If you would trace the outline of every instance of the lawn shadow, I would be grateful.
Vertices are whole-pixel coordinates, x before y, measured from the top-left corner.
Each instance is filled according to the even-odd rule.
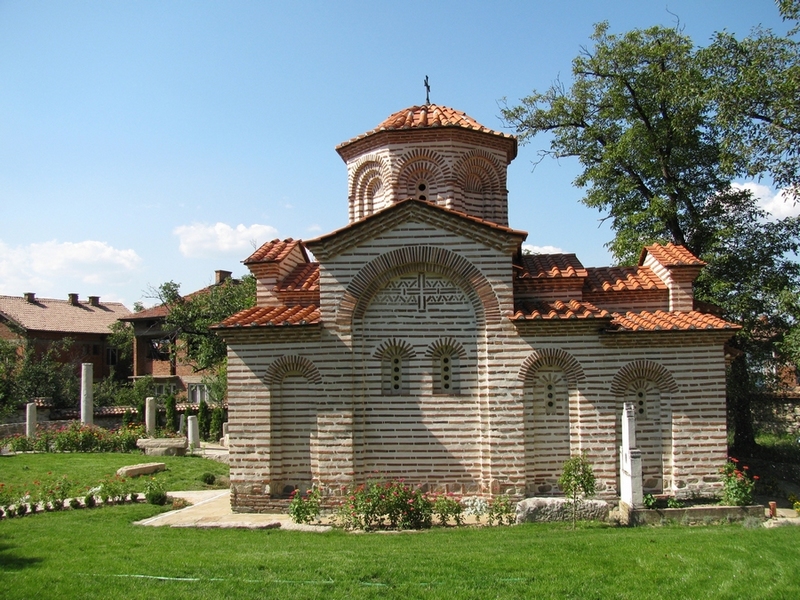
[[[0,564],[2,564],[4,571],[18,571],[35,565],[43,562],[43,558],[15,556],[12,551],[18,547],[0,541]]]

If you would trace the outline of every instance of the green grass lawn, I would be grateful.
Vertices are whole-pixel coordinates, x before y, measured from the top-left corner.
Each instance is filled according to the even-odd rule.
[[[159,479],[163,479],[167,491],[198,490],[209,488],[200,481],[201,474],[209,472],[217,476],[228,476],[228,466],[219,462],[195,456],[179,457],[151,457],[138,453],[53,453],[31,454],[25,453],[7,456],[0,456],[0,482],[18,489],[31,488],[36,481],[67,475],[70,481],[83,488],[94,486],[107,476],[113,476],[119,467],[150,462],[164,462],[167,470],[158,474]]]
[[[220,598],[579,598],[732,598],[800,598],[800,528],[748,529],[740,526],[615,528],[595,525],[572,530],[561,524],[487,528],[435,529],[423,532],[356,534],[343,532],[311,533],[274,530],[213,530],[136,527],[131,522],[157,514],[162,508],[141,504],[26,516],[0,522],[0,598],[125,598],[215,599]]]

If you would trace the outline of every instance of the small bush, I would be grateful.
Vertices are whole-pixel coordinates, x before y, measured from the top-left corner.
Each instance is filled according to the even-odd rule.
[[[153,477],[148,480],[145,485],[144,495],[147,502],[151,504],[163,506],[167,501],[167,495],[162,481]]]
[[[437,515],[442,526],[446,526],[449,520],[453,519],[456,525],[463,525],[463,507],[459,500],[450,494],[438,494],[433,497],[433,513]]]
[[[734,458],[730,458],[720,470],[723,476],[723,483],[722,504],[729,506],[745,506],[751,504],[756,480],[757,482],[758,476],[751,477],[748,473],[749,469],[746,465],[739,469],[738,464],[738,460]]]
[[[464,507],[464,514],[467,516],[474,516],[478,524],[480,522],[481,517],[487,514],[489,510],[489,504],[486,499],[478,496],[463,498],[462,503]]]
[[[200,480],[203,483],[207,485],[213,485],[216,481],[216,476],[212,473],[206,472],[201,475]]]
[[[321,492],[317,489],[313,488],[307,491],[305,495],[301,494],[296,488],[293,492],[289,506],[289,513],[292,519],[296,523],[305,524],[310,523],[317,519],[320,513]]]
[[[343,528],[370,530],[385,527],[405,529],[417,529],[430,528],[432,523],[433,503],[421,490],[398,480],[389,481],[373,481],[357,486],[349,491],[337,517],[337,521]]]
[[[512,525],[515,520],[515,507],[507,495],[501,495],[492,499],[487,516],[487,522],[491,527],[496,521],[498,525]]]
[[[648,493],[644,495],[643,500],[643,505],[648,509],[653,509],[657,508],[657,499],[653,495]]]

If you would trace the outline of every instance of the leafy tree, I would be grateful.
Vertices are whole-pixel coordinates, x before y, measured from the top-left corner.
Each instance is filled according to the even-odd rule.
[[[737,154],[717,119],[721,113],[708,64],[710,55],[697,50],[691,40],[675,29],[656,27],[616,35],[608,34],[608,23],[600,23],[592,36],[593,48],[583,48],[573,63],[574,80],[570,88],[558,81],[546,91],[524,98],[520,105],[503,109],[505,120],[515,127],[523,143],[544,132],[552,135],[549,149],[540,150],[540,157],[577,157],[584,169],[574,182],[587,190],[582,202],[606,213],[616,237],[607,245],[620,263],[635,263],[642,246],[655,242],[671,242],[684,245],[709,264],[697,283],[696,296],[720,307],[724,316],[745,326],[734,342],[744,353],[731,370],[729,381],[729,407],[732,411],[737,449],[745,452],[754,446],[749,400],[768,383],[762,375],[793,354],[797,326],[800,274],[796,260],[800,231],[799,219],[770,220],[749,193],[733,188],[729,175],[743,168],[751,157]]]
[[[79,378],[76,372],[76,361],[64,361],[68,357],[73,343],[69,338],[65,339],[38,347],[35,341],[26,341],[21,358],[16,365],[14,381],[14,392],[17,403],[26,402],[35,397],[50,397],[56,407],[68,407],[77,404],[80,386]]]
[[[585,453],[573,456],[564,463],[561,476],[558,481],[559,486],[571,503],[573,528],[575,530],[578,509],[582,499],[594,497],[596,486],[596,481],[591,464],[585,454]]]
[[[708,93],[715,104],[717,125],[720,129],[722,145],[724,152],[722,164],[730,175],[770,176],[777,187],[783,187],[795,201],[800,199],[800,110],[798,106],[800,95],[800,44],[790,37],[778,36],[769,29],[755,28],[749,36],[741,40],[726,32],[717,33],[709,47],[699,53],[700,60],[709,77]],[[796,0],[784,1],[780,3],[784,18],[797,20],[800,16],[800,3]]]
[[[185,297],[180,295],[180,285],[172,281],[164,283],[154,291],[156,297],[170,309],[165,321],[165,330],[171,331],[177,340],[179,348],[184,351],[187,361],[193,365],[196,371],[200,371],[218,366],[226,358],[226,343],[208,328],[213,325],[242,310],[252,307],[255,303],[255,277],[248,275],[239,280],[228,279],[221,283]]]

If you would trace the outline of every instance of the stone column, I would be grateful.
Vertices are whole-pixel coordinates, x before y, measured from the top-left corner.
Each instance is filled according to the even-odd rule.
[[[223,436],[221,441],[223,446],[225,447],[229,447],[229,441],[228,422],[224,422],[222,428],[222,432]]]
[[[149,435],[155,435],[156,429],[156,399],[153,397],[147,397],[145,401],[145,419],[146,433]]]
[[[81,392],[81,423],[85,425],[93,425],[93,363],[82,363]]]
[[[200,448],[199,426],[198,425],[197,416],[189,416],[187,420],[188,428],[188,442],[190,447],[193,451]]]
[[[641,451],[636,447],[635,430],[635,409],[633,403],[627,402],[623,405],[622,420],[622,443],[620,447],[620,499],[632,508],[641,508],[643,504],[643,497]]]
[[[33,402],[26,404],[26,436],[29,438],[34,438],[36,434],[37,415],[37,411],[36,404]]]
[[[180,414],[179,423],[179,427],[178,432],[182,435],[186,435],[186,417],[185,413]]]

